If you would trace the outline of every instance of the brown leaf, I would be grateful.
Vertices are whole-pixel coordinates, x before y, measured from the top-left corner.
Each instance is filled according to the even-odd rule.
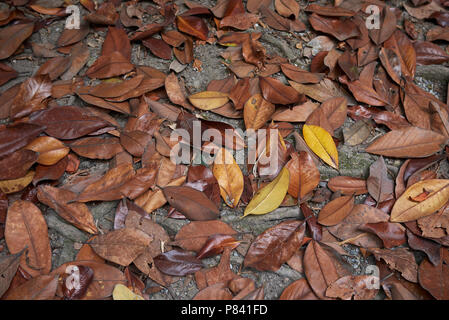
[[[442,246],[430,240],[425,239],[414,234],[409,230],[407,228],[407,234],[408,244],[412,249],[417,250],[424,252],[427,256],[430,262],[435,266],[439,264],[441,259],[440,252],[440,247]]]
[[[349,195],[353,194],[358,195],[363,194],[368,192],[367,189],[366,180],[364,179],[346,176],[338,176],[330,179],[328,183],[328,187],[334,192],[338,192],[339,190],[343,194]]]
[[[283,84],[278,80],[274,78],[260,77],[260,86],[262,93],[263,97],[268,101],[275,104],[289,104],[306,102],[304,95],[299,94],[294,88],[287,86]]]
[[[313,240],[307,246],[304,256],[304,269],[306,278],[316,296],[321,299],[326,299],[325,293],[329,285],[336,281],[339,277],[337,270],[332,259],[324,249],[320,245],[319,243]]]
[[[134,65],[130,63],[129,59],[128,59],[119,51],[115,51],[106,55],[100,56],[89,68],[85,73],[88,77],[101,79],[115,77],[129,72],[134,69]]]
[[[47,185],[41,185],[38,189],[37,196],[40,202],[48,206],[57,212],[58,215],[78,228],[92,234],[98,233],[98,230],[95,224],[93,216],[87,206],[83,203],[67,203],[76,198],[76,194],[68,190],[60,189]]]
[[[442,48],[437,45],[427,41],[416,41],[413,45],[416,52],[416,61],[418,65],[422,65],[441,64],[449,60],[449,55]]]
[[[290,180],[289,185],[288,192],[292,197],[302,199],[309,193],[317,187],[320,180],[320,174],[317,167],[314,162],[313,159],[309,153],[305,151],[300,151],[299,156],[296,152],[291,154],[292,159],[286,164],[286,166],[290,172]]]
[[[353,105],[357,104],[352,96],[349,94],[340,86],[335,82],[329,79],[325,78],[317,84],[312,84],[306,85],[294,82],[295,81],[289,81],[290,85],[300,93],[304,94],[309,97],[320,102],[323,102],[332,98],[339,97],[346,97],[348,105]]]
[[[96,181],[92,183],[83,190],[74,201],[82,202],[97,201],[108,201],[121,199],[127,197],[131,199],[135,199],[149,189],[155,182],[156,171],[154,166],[139,169],[135,172],[131,164],[123,164],[106,172],[106,174]]]
[[[407,248],[385,249],[372,248],[368,250],[373,253],[377,260],[383,259],[388,265],[390,269],[397,270],[401,273],[403,277],[409,281],[414,282],[418,282],[418,266],[416,263],[414,255]]]
[[[36,75],[25,80],[21,85],[19,90],[14,99],[10,108],[10,116],[14,119],[20,118],[30,114],[32,112],[46,108],[46,99],[51,96],[51,92],[52,86],[50,79],[47,75]]]
[[[110,159],[124,150],[121,145],[119,139],[115,137],[108,137],[104,138],[98,137],[89,137],[87,138],[80,139],[70,144],[69,145],[72,151],[81,156],[91,159]]]
[[[295,19],[297,19],[299,14],[300,8],[299,4],[294,0],[275,0],[274,4],[277,12],[281,15],[288,18],[293,15]]]
[[[380,14],[380,23],[381,25],[379,29],[373,29],[369,30],[369,35],[373,42],[377,45],[379,45],[386,41],[393,34],[396,29],[397,18],[391,7],[385,6]]]
[[[101,52],[101,56],[107,56],[112,54],[117,51],[121,53],[123,57],[130,61],[131,57],[131,45],[127,35],[124,29],[120,29],[115,27],[108,27],[108,32],[105,38],[103,43]]]
[[[389,220],[389,216],[379,209],[362,204],[356,204],[348,216],[336,225],[328,228],[329,232],[336,237],[342,240],[349,240],[351,244],[352,244],[366,248],[379,247],[383,244],[376,235],[365,233],[359,230],[360,226],[366,223],[371,223],[386,222]]]
[[[305,228],[303,221],[297,220],[289,220],[281,223],[273,227],[269,228],[259,235],[252,243],[245,257],[244,264],[245,267],[251,267],[263,271],[263,270],[276,271],[280,268],[282,264],[289,260],[294,253],[301,244],[304,236]]]
[[[179,31],[183,32],[198,38],[201,40],[207,40],[209,31],[207,26],[203,19],[199,17],[193,16],[176,16],[176,24]]]
[[[140,157],[143,155],[145,148],[152,139],[151,135],[139,130],[133,131],[122,131],[120,135],[120,142],[124,149],[128,151],[132,155],[136,157]]]
[[[278,300],[320,300],[314,293],[304,277],[300,279],[295,281],[285,288]]]
[[[360,275],[358,276],[346,276],[339,279],[334,282],[330,285],[326,291],[326,296],[330,297],[339,298],[343,300],[351,300],[352,296],[356,300],[372,300],[377,295],[378,289],[371,288],[376,281],[379,281],[378,277],[365,275]]]
[[[216,234],[220,234],[235,235],[237,232],[234,230],[227,224],[219,220],[212,220],[210,221],[193,221],[182,227],[178,232],[175,237],[174,241],[170,243],[171,245],[178,246],[186,250],[198,252],[204,245],[209,237],[210,236]]]
[[[351,196],[343,196],[335,199],[326,204],[321,210],[318,216],[318,222],[323,225],[330,226],[335,225],[341,222],[346,216],[350,214],[354,206],[354,198]]]
[[[174,249],[164,253],[160,254],[154,258],[154,262],[157,268],[162,272],[169,275],[174,276],[183,276],[194,273],[200,270],[203,266],[201,260],[200,260],[187,251],[182,250],[178,249]]]
[[[405,229],[401,225],[397,223],[383,222],[376,223],[367,223],[359,227],[360,230],[367,231],[376,234],[383,241],[384,247],[389,249],[403,244],[406,242],[405,233]]]
[[[174,73],[172,73],[166,77],[165,82],[165,88],[167,92],[167,94],[169,98],[172,103],[178,104],[191,111],[194,110],[193,106],[187,101],[186,97],[185,90],[181,85],[178,80],[178,79]]]
[[[320,120],[324,117],[326,125],[327,123],[330,130],[329,132],[331,133],[342,126],[346,120],[347,112],[347,100],[343,97],[335,97],[327,100],[323,102],[321,106],[314,111],[307,119],[306,124],[308,124],[320,126],[326,129],[326,126],[322,126],[322,121]]]
[[[293,32],[303,32],[306,28],[305,24],[298,19],[292,20],[283,17],[279,15],[268,7],[262,4],[259,9],[260,13],[262,13],[263,18],[263,22],[265,23],[275,30]]]
[[[82,40],[89,34],[90,30],[89,24],[85,22],[82,20],[80,24],[80,28],[78,29],[68,29],[64,28],[63,31],[57,41],[57,45],[60,47],[65,47],[76,43]]]
[[[4,255],[0,259],[0,297],[8,290],[21,261],[21,257],[24,252],[22,251],[15,254]]]
[[[394,184],[392,180],[388,177],[387,168],[384,160],[382,156],[370,166],[370,175],[367,180],[367,189],[370,194],[377,202],[381,202],[392,199],[393,195]]]
[[[439,134],[432,131],[423,129],[416,127],[404,127],[406,128],[391,131],[376,140],[365,149],[367,152],[390,157],[405,158],[420,158],[432,155],[441,149],[441,145],[447,140],[445,136]]]
[[[85,296],[87,289],[91,283],[94,275],[93,271],[90,267],[86,266],[77,266],[77,275],[79,276],[78,281],[79,281],[78,286],[74,286],[70,288],[67,287],[68,280],[68,276],[63,278],[64,282],[62,287],[64,298],[67,300],[77,300]]]
[[[448,256],[447,249],[440,248],[440,254],[442,258],[438,264],[439,265],[432,265],[428,259],[423,260],[419,267],[418,271],[419,279],[419,284],[431,294],[435,298],[439,300],[444,300],[448,299],[449,295],[449,276],[448,278],[449,273],[448,260]]]
[[[171,47],[167,44],[163,40],[154,38],[147,38],[142,40],[142,44],[146,47],[149,48],[152,53],[157,57],[162,58],[160,59],[170,60],[172,56],[172,51]]]
[[[26,175],[26,174],[33,164],[37,161],[38,157],[38,153],[33,151],[24,149],[19,149],[21,150],[16,151],[8,156],[0,159],[0,180],[10,180],[20,178]]]
[[[199,291],[193,298],[193,300],[231,300],[233,297],[230,291],[226,286],[225,283],[227,282],[220,282],[205,288]]]
[[[25,23],[19,24],[11,25],[2,29],[0,33],[0,60],[6,59],[12,55],[28,37],[30,37],[33,32],[34,28],[34,23]]]
[[[294,81],[298,83],[318,83],[323,79],[324,75],[325,74],[319,73],[312,73],[295,66],[291,64],[281,64],[281,69],[284,74],[289,78]]]
[[[220,20],[220,26],[221,28],[226,27],[232,27],[241,30],[246,30],[250,28],[259,21],[259,17],[258,15],[245,12],[241,13],[239,13],[227,16]]]
[[[70,150],[70,148],[60,141],[52,137],[44,136],[40,136],[28,144],[25,149],[31,150],[38,153],[38,157],[37,162],[43,165],[54,165],[68,154]]]
[[[174,186],[170,187],[168,186],[163,189],[164,195],[171,206],[172,206],[180,212],[190,220],[210,220],[217,219],[219,215],[219,211],[215,203],[213,202],[203,193],[190,187],[184,187],[186,186],[178,187]]]
[[[270,118],[274,112],[275,106],[271,103],[264,99],[261,94],[256,94],[248,98],[244,106],[244,115],[245,125],[246,129],[252,129],[257,130],[263,127]]]
[[[356,25],[349,19],[340,19],[331,17],[329,18],[320,16],[314,13],[309,16],[309,21],[314,30],[323,32],[327,34],[330,34],[336,38],[340,41],[343,41],[360,35],[360,32]]]
[[[409,77],[413,78],[415,74],[416,64],[416,55],[415,50],[412,43],[404,33],[397,29],[390,38],[384,42],[384,48],[392,49],[396,54],[400,62],[402,74]]]
[[[8,292],[7,296],[2,299],[9,300],[52,300],[54,297],[56,292],[58,281],[58,277],[49,275],[38,275],[19,286]]]
[[[15,254],[27,248],[27,253],[22,255],[20,265],[25,270],[33,276],[44,275],[49,273],[51,268],[51,260],[52,256],[48,233],[48,229],[47,224],[39,208],[29,201],[17,200],[9,207],[7,217],[5,229],[5,239],[10,253]]]
[[[58,296],[63,296],[62,288],[63,284],[63,279],[62,275],[67,274],[67,266],[85,266],[90,268],[93,270],[94,276],[90,285],[89,285],[85,294],[81,299],[84,300],[102,300],[111,296],[114,288],[116,284],[126,284],[126,278],[123,273],[118,269],[116,267],[95,261],[71,261],[63,264],[56,269],[52,271],[51,275],[59,275],[59,281],[57,293]]]
[[[118,230],[110,231],[103,235],[99,235],[89,243],[92,248],[98,255],[107,260],[123,266],[127,266],[141,254],[150,243],[153,238],[142,231],[135,228],[123,228]]]

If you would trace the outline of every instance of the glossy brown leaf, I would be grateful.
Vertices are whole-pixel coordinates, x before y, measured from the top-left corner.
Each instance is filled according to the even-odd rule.
[[[405,234],[405,230],[400,224],[387,222],[379,222],[377,223],[367,223],[359,227],[360,230],[371,232],[377,235],[383,241],[384,247],[389,249],[404,244],[406,241]]]
[[[449,55],[442,48],[435,44],[427,41],[418,41],[413,44],[416,52],[416,61],[418,65],[422,65],[441,64],[449,60]]]
[[[154,258],[154,262],[157,268],[162,272],[169,275],[176,276],[183,276],[194,273],[201,269],[203,266],[201,260],[200,260],[187,251],[177,249],[175,250],[171,250],[167,252],[162,253]]]
[[[201,249],[196,256],[199,259],[201,259],[213,256],[222,253],[225,248],[233,249],[238,246],[240,241],[238,241],[231,235],[216,234],[209,237],[204,245]]]
[[[203,193],[190,187],[174,187],[165,187],[163,190],[164,195],[170,204],[190,220],[212,220],[218,218],[219,214],[219,211],[215,203],[213,202]]]
[[[17,200],[9,207],[7,217],[5,231],[5,238],[8,249],[13,255],[20,252],[27,247],[27,252],[22,255],[20,264],[22,268],[32,275],[37,276],[41,274],[48,274],[51,268],[51,259],[52,257],[47,224],[39,208],[29,201]]]
[[[335,192],[339,191],[343,194],[349,195],[353,194],[358,195],[363,194],[368,192],[367,187],[366,180],[364,179],[346,176],[337,176],[330,179],[328,183],[328,188]]]
[[[16,119],[27,115],[32,112],[46,108],[46,99],[51,96],[51,92],[52,86],[50,79],[47,75],[36,75],[38,76],[31,77],[25,80],[21,85],[19,90],[14,99],[10,108],[10,117]]]
[[[196,37],[202,40],[207,40],[208,35],[209,31],[207,26],[203,19],[199,17],[193,16],[176,16],[176,23],[179,31],[183,32]]]
[[[256,238],[252,243],[245,257],[244,264],[245,267],[251,267],[260,270],[264,270],[277,271],[283,263],[290,259],[294,253],[301,244],[305,233],[305,224],[299,220],[289,220],[291,221],[286,221],[267,229]]]
[[[85,266],[90,268],[93,270],[94,276],[91,283],[87,288],[85,295],[80,300],[101,300],[110,297],[116,284],[126,284],[126,278],[121,270],[115,267],[101,262],[95,261],[81,260],[83,261],[76,261],[66,262],[51,272],[52,275],[59,275],[59,279],[57,295],[63,297],[62,287],[63,287],[63,276],[67,274],[67,266]]]
[[[92,281],[94,277],[94,272],[89,266],[77,266],[77,271],[76,271],[79,276],[79,287],[75,286],[68,288],[66,284],[67,284],[67,276],[64,280],[62,289],[63,293],[64,299],[69,300],[77,300],[84,297],[86,293],[88,288]]]

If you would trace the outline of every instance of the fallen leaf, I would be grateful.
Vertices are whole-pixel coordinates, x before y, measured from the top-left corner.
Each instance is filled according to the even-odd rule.
[[[318,126],[312,125],[303,125],[303,131],[304,139],[307,144],[314,153],[318,156],[326,163],[332,167],[338,170],[338,152],[336,148],[335,144],[330,134],[322,128]]]
[[[264,214],[271,212],[280,206],[287,192],[289,185],[290,174],[288,169],[284,167],[275,179],[265,186],[257,191],[250,202],[247,206],[244,212],[244,216],[255,214],[257,215]]]
[[[280,223],[262,232],[252,243],[246,254],[244,262],[244,267],[251,267],[261,271],[277,271],[283,263],[290,259],[297,249],[302,243],[305,231],[305,225],[303,221],[297,220],[288,220]]]
[[[5,229],[5,238],[8,249],[11,254],[15,254],[27,248],[27,252],[21,256],[20,266],[33,276],[48,274],[51,268],[51,260],[52,256],[48,232],[47,224],[39,208],[29,201],[17,200],[9,207],[7,217]]]

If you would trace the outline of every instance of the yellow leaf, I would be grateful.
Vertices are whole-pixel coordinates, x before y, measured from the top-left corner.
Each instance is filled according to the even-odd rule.
[[[284,167],[276,178],[271,182],[256,192],[256,193],[250,202],[245,209],[244,216],[252,214],[257,214],[257,215],[269,213],[279,207],[283,200],[288,190],[290,174],[288,169]]]
[[[391,213],[390,221],[395,222],[404,222],[413,221],[432,214],[442,208],[449,200],[449,179],[430,179],[415,183],[411,186],[398,198],[393,207]],[[431,191],[424,201],[418,202],[410,200],[410,198],[414,198],[423,192],[423,190]]]
[[[311,125],[304,125],[303,129],[303,133],[304,139],[306,143],[312,151],[326,163],[332,167],[338,170],[338,152],[335,144],[333,140],[331,135],[325,130],[319,126]]]
[[[114,288],[112,295],[113,295],[113,300],[144,300],[144,298],[139,295],[136,294],[129,289],[129,288],[122,284],[117,284]]]
[[[33,171],[29,171],[25,176],[17,179],[0,181],[0,189],[3,193],[8,194],[17,192],[22,190],[27,186],[30,184],[34,177],[35,172]]]
[[[221,195],[227,205],[233,208],[237,206],[241,196],[243,192],[244,184],[243,174],[242,173],[239,166],[236,163],[231,153],[222,147],[218,152],[215,158],[213,168],[213,174],[217,180],[219,185]]]
[[[27,145],[25,149],[31,150],[39,153],[37,161],[39,164],[46,165],[53,165],[66,156],[69,152],[70,148],[66,146],[60,141],[52,137],[42,136],[37,138]]]
[[[225,104],[229,101],[228,94],[216,91],[204,91],[191,95],[189,98],[190,102],[196,107],[203,110],[210,110],[218,108]]]

